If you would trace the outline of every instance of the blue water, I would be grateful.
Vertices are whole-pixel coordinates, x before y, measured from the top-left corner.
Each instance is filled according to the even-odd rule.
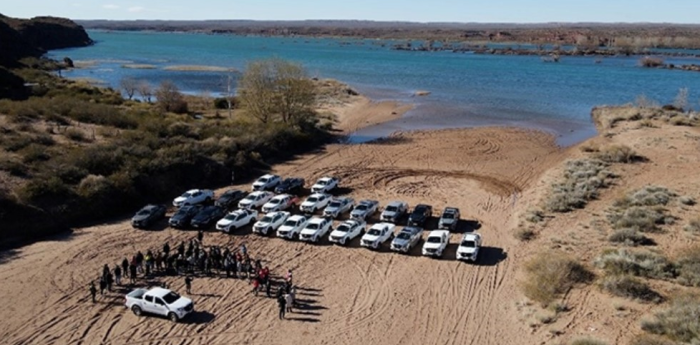
[[[147,80],[154,84],[171,79],[184,91],[194,93],[205,91],[215,94],[225,93],[227,72],[179,72],[162,70],[168,65],[209,65],[243,70],[248,62],[262,58],[277,57],[303,63],[311,76],[340,79],[374,99],[390,99],[414,103],[417,107],[401,119],[356,133],[355,141],[386,135],[395,130],[493,125],[513,125],[540,128],[559,134],[564,142],[574,142],[595,134],[589,115],[595,105],[629,103],[642,94],[661,103],[670,103],[680,88],[689,87],[692,101],[700,98],[700,73],[673,70],[647,69],[638,66],[638,57],[563,57],[560,63],[544,63],[539,57],[487,55],[444,52],[412,52],[391,50],[392,41],[320,38],[294,38],[217,35],[189,33],[127,32],[88,31],[97,44],[89,47],[50,51],[49,56],[56,58],[69,57],[76,61],[96,61],[94,65],[65,72],[64,76],[94,78],[118,89],[120,79],[126,76]],[[124,64],[156,64],[157,69],[123,69]],[[700,62],[693,58],[672,58],[665,61],[678,64]],[[426,90],[432,93],[425,97],[411,97],[416,90]]]

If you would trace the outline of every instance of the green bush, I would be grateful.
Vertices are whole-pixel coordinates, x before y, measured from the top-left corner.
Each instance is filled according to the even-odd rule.
[[[50,159],[50,156],[45,147],[37,144],[31,144],[26,147],[19,152],[22,156],[23,162],[28,164],[40,161],[46,161]]]
[[[642,322],[642,329],[650,333],[666,337],[674,341],[685,343],[697,343],[700,339],[700,297],[696,295],[682,295],[673,299],[669,307],[655,314],[654,318],[650,320],[646,320]]]
[[[593,277],[592,273],[577,261],[564,255],[555,253],[543,253],[528,261],[525,266],[526,279],[523,283],[523,290],[526,296],[532,300],[545,305],[549,304],[562,294],[566,292],[576,284],[589,282]]]
[[[38,204],[40,205],[47,201],[49,202],[59,200],[63,202],[74,194],[71,190],[60,178],[53,176],[48,177],[37,177],[31,180],[19,190],[20,197],[25,203],[32,204]]]
[[[624,249],[618,249],[605,252],[598,257],[595,262],[596,265],[606,271],[607,275],[620,275],[627,274],[637,276],[661,279],[670,279],[676,276],[675,266],[666,258],[660,255],[649,251],[645,251]]]
[[[645,283],[638,279],[628,275],[612,275],[604,278],[601,284],[604,290],[615,296],[639,300],[649,302],[659,302],[663,299],[660,294],[653,290]]]

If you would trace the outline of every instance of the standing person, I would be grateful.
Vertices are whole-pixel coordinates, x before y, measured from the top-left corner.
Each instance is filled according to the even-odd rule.
[[[286,293],[285,296],[286,312],[292,312],[293,298],[291,293]]]
[[[143,262],[144,264],[144,256],[142,252],[140,251],[138,251],[136,255],[136,260],[137,270],[141,273],[145,272],[144,271]]]
[[[291,309],[291,306],[297,306],[296,297],[296,293],[297,289],[296,284],[294,287],[293,285],[289,294],[291,295],[292,303],[290,307]]]
[[[114,280],[113,276],[111,272],[108,272],[105,278],[107,290],[109,292],[113,291],[112,290],[112,285],[114,281]]]
[[[109,274],[110,270],[107,264],[106,263],[103,267],[103,269],[102,276],[105,277]]]
[[[260,286],[260,279],[257,277],[256,276],[253,280],[253,292],[256,297],[258,295],[258,291]]]
[[[136,283],[137,268],[136,264],[133,262],[132,262],[129,267],[129,273],[130,281],[132,285]]]
[[[106,283],[106,277],[104,276],[102,276],[99,281],[100,294],[103,295],[107,284]]]
[[[279,315],[279,319],[283,319],[285,318],[286,306],[286,300],[283,294],[278,299]]]
[[[289,269],[285,277],[286,282],[290,285],[292,284],[293,275],[292,274],[292,269]]]
[[[242,243],[240,249],[242,255],[245,256],[247,255],[247,248],[245,244],[246,243]]]
[[[95,286],[94,281],[91,281],[90,284],[89,291],[91,295],[92,299],[92,303],[96,303],[96,296],[97,290]]]
[[[271,294],[271,282],[269,278],[265,281],[265,284],[266,294],[268,298],[272,297]]]
[[[168,243],[166,242],[163,246],[163,253],[164,253],[166,257],[168,257],[170,252],[170,247]]]
[[[122,271],[119,265],[116,265],[114,269],[114,274],[117,287],[121,285],[121,281]]]
[[[197,236],[198,241],[201,245],[203,240],[204,234],[202,230],[201,230],[199,230]]]
[[[124,258],[121,264],[122,272],[123,272],[125,277],[128,277],[129,273],[129,262],[127,258]]]
[[[191,294],[191,286],[193,279],[191,276],[187,276],[185,279],[186,291],[189,294]]]

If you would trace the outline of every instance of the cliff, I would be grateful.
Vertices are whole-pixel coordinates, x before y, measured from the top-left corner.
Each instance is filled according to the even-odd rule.
[[[16,64],[18,59],[30,56],[39,57],[48,50],[72,47],[80,47],[89,45],[93,43],[83,27],[68,19],[52,17],[37,17],[30,19],[19,19],[7,17],[0,14],[0,66],[11,66]]]

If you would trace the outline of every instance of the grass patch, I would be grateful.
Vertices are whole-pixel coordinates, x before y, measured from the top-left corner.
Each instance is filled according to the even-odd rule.
[[[684,205],[689,206],[693,206],[696,204],[696,200],[693,197],[689,196],[683,196],[679,197],[679,202]]]
[[[672,300],[669,307],[655,314],[653,319],[646,320],[642,322],[641,326],[643,330],[652,334],[663,336],[673,341],[685,343],[691,343],[696,344],[700,339],[700,296],[696,295],[682,295]]]
[[[86,142],[90,141],[85,135],[82,131],[76,128],[69,128],[65,130],[64,135],[69,139],[76,142]]]
[[[637,278],[627,275],[612,275],[604,278],[600,286],[606,291],[614,296],[628,298],[648,302],[658,302],[662,301],[662,296],[653,290],[645,283]]]
[[[634,338],[628,345],[676,345],[678,344],[662,337],[644,334]]]
[[[621,229],[617,229],[608,237],[608,241],[613,243],[622,244],[628,246],[632,246],[649,245],[653,244],[653,241],[641,233],[637,229],[629,228],[625,228]]]
[[[593,278],[593,274],[576,260],[562,254],[552,253],[543,253],[528,261],[525,266],[526,278],[523,284],[523,290],[526,296],[532,300],[540,303],[543,305],[548,305],[561,295],[577,284],[590,282]]]
[[[643,250],[616,249],[607,251],[600,255],[595,261],[595,265],[605,271],[607,275],[624,275],[626,274],[635,276],[662,279],[670,279],[676,276],[675,266],[664,256],[649,251]]]
[[[592,155],[593,158],[600,160],[607,163],[632,163],[641,159],[640,158],[635,151],[629,147],[624,145],[612,145],[599,150]]]
[[[536,223],[534,224],[541,222],[545,219],[545,215],[543,211],[539,210],[528,210],[525,214],[524,219],[527,221],[531,223]]]
[[[597,198],[599,194],[599,190],[608,186],[613,174],[607,170],[608,163],[595,159],[580,159],[582,160],[567,161],[563,176],[559,182],[554,184],[546,201],[546,209],[552,212],[567,212],[585,207],[589,201]]]

